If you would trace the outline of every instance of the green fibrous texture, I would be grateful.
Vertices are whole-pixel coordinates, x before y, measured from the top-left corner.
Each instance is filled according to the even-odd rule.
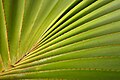
[[[0,0],[0,80],[120,80],[120,0]]]

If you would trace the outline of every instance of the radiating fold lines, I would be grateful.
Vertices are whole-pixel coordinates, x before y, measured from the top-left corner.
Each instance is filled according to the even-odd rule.
[[[30,49],[28,48],[32,46],[29,44],[33,44],[31,41],[35,40],[32,38],[35,37],[36,33],[38,34],[37,30],[43,30],[43,32],[45,27],[46,29],[45,25],[44,28],[40,27],[42,23],[43,23],[50,13],[54,7],[58,2],[58,0],[54,0],[50,1],[51,0],[47,1],[49,0],[43,0],[41,4],[41,8],[39,12],[37,17],[38,17],[35,22],[30,33],[28,38],[29,38],[25,43],[27,42],[28,46],[26,50],[26,51],[30,51],[27,49]],[[48,6],[48,4],[49,4],[49,5]],[[39,35],[40,35],[40,34],[39,33]],[[29,45],[30,45],[30,46],[29,47]]]
[[[24,45],[26,40],[27,40],[27,39],[29,35],[36,20],[39,12],[41,8],[41,4],[42,0],[37,0],[35,1],[31,0],[27,0],[26,2],[24,16],[24,20],[22,26],[22,28],[20,40],[20,51],[19,49],[20,53],[19,51],[19,57],[22,57],[25,53],[25,48],[28,46],[26,45],[28,44]]]
[[[84,40],[84,39],[88,39],[93,37],[97,37],[98,36],[107,34],[117,32],[119,32],[120,28],[119,30],[120,26],[119,28],[120,21],[112,23],[111,23],[107,25],[96,28],[92,30],[87,31],[74,36],[62,41],[57,43],[53,45],[55,47],[50,46],[52,47],[51,51],[54,47],[54,49],[57,48],[67,45],[73,43]],[[114,25],[114,26],[113,27],[113,25]],[[78,39],[78,37],[79,37],[79,38]],[[48,48],[49,48],[49,47],[48,46]],[[39,52],[38,51],[38,53],[39,53]]]
[[[120,0],[51,0],[21,0],[0,0],[0,73],[0,80],[7,80],[20,79],[24,80],[29,79],[58,79],[64,79],[71,80],[69,79],[78,80],[80,79],[85,80],[89,80],[90,78],[93,80],[101,79],[102,80],[115,80],[120,79]]]
[[[52,9],[48,16],[46,18],[41,25],[38,25],[39,28],[33,37],[34,38],[31,38],[31,35],[30,38],[32,39],[31,42],[29,45],[29,47],[33,45],[37,40],[38,42],[38,40],[42,34],[43,34],[45,30],[48,30],[46,29],[50,27],[49,26],[53,24],[62,14],[62,12],[63,14],[68,7],[69,9],[69,6],[73,5],[77,2],[80,2],[75,0],[70,0],[67,2],[64,0],[59,0]],[[47,2],[48,2],[48,1],[47,0]],[[63,4],[64,4],[64,5],[63,6]]]
[[[86,58],[86,57],[74,59],[68,60],[59,61],[51,63],[49,63],[41,65],[34,66],[26,68],[13,70],[8,72],[7,75],[8,73],[12,74],[10,73],[14,74],[12,73],[18,73],[31,72],[48,70],[63,69],[70,69],[68,68],[72,69],[77,68],[75,69],[80,68],[99,68],[103,69],[103,68],[104,67],[104,69],[108,69],[107,67],[105,68],[105,67],[100,65],[105,63],[106,63],[105,61],[104,63],[100,61],[103,60],[101,61],[105,60],[109,62],[111,62],[110,58],[111,59],[115,59],[113,60],[119,59],[120,56],[119,55],[113,56],[114,55],[110,56],[103,56],[89,57]],[[118,69],[120,68],[115,66],[120,64],[119,63],[117,60],[117,62],[113,64],[113,63],[106,64],[106,66],[107,66],[111,66],[109,68],[110,70],[113,66],[117,68],[115,68],[113,69],[120,70]],[[77,67],[76,65],[74,66],[72,66],[74,63],[77,63]],[[91,63],[86,63],[86,62],[90,62]],[[90,64],[94,64],[95,65],[90,65]],[[98,60],[98,64],[97,62]],[[72,62],[73,64],[71,64]],[[102,66],[100,67],[98,66]]]
[[[68,45],[64,46],[60,48],[58,48],[54,50],[46,52],[48,50],[51,48],[55,48],[56,47],[51,47],[53,46],[46,48],[46,49],[39,52],[40,55],[39,55],[35,57],[31,57],[31,58],[21,62],[23,64],[31,62],[42,59],[46,57],[52,56],[55,55],[64,53],[73,51],[78,50],[89,48],[94,47],[100,46],[111,45],[120,44],[120,35],[119,37],[120,33],[120,32],[116,32],[118,33],[114,33],[105,35],[98,37],[97,37],[90,39],[81,41]]]
[[[110,23],[110,22],[114,22],[120,20],[120,18],[119,17],[120,15],[119,15],[120,10],[116,10],[117,11],[112,12],[94,20],[93,20],[85,24],[84,24],[82,26],[78,27],[60,36],[60,38],[58,37],[57,38],[62,40],[70,37],[76,35],[77,34],[93,28],[98,27],[102,25],[104,25]],[[40,50],[42,50],[42,47],[44,49],[44,46],[48,44],[46,44],[40,47]],[[32,54],[34,55],[38,53]],[[52,40],[55,41],[56,39]],[[110,15],[111,17],[109,17]],[[116,13],[116,14],[115,14]],[[114,14],[114,15],[113,14]],[[113,16],[113,17],[112,16]],[[57,42],[58,42],[58,41]],[[50,46],[50,45],[49,45]],[[48,46],[47,46],[48,47]],[[46,47],[45,47],[46,48]],[[38,49],[39,50],[39,49]]]
[[[6,22],[6,16],[5,15],[3,2],[4,1],[0,0],[0,50],[1,64],[0,62],[1,66],[2,70],[1,68],[2,71],[8,70],[8,68],[10,68],[11,61],[9,52],[8,43],[8,36],[7,32],[8,34],[7,30],[8,32]]]
[[[58,21],[58,23],[54,25],[54,26],[51,28],[52,29],[47,32],[45,35],[43,35],[43,38],[44,38],[44,36],[45,36],[50,33],[52,35],[52,34],[55,34],[58,31],[65,27],[65,26],[67,26],[76,20],[84,16],[84,15],[88,14],[90,12],[93,10],[97,9],[97,8],[101,7],[102,5],[106,4],[111,1],[110,0],[104,1],[101,0],[101,1],[97,1],[93,3],[90,5],[88,7],[80,11],[80,12],[77,13],[76,15],[74,15],[72,18],[68,19],[69,20],[62,24],[62,25],[59,25],[63,27],[58,27],[58,29],[55,30],[54,32],[50,33],[50,31],[52,31],[54,28],[57,27],[63,19],[60,20],[60,21]],[[50,37],[47,36],[46,39]],[[42,40],[41,43],[42,43]],[[80,5],[81,6],[81,4]],[[74,10],[74,9],[73,9]],[[48,33],[49,32],[49,33]],[[50,36],[50,35],[49,35]]]
[[[24,44],[26,44],[26,46],[29,44],[29,42],[31,42],[30,39],[32,39],[32,36],[34,36],[36,30],[37,31],[37,29],[39,29],[38,25],[41,25],[41,23],[44,21],[44,19],[47,15],[46,14],[48,14],[51,10],[50,10],[52,6],[54,6],[54,4],[56,4],[57,0],[54,1],[54,0],[53,1],[47,1],[47,0],[45,0],[43,1],[43,0],[41,1],[41,5],[39,6],[40,7],[38,12],[39,12],[36,16],[37,16],[35,22],[32,24],[32,27],[29,33],[28,33],[28,37],[25,36],[26,37],[26,39],[24,39],[25,41],[24,41]],[[19,58],[18,61],[16,62],[17,63],[19,60],[21,60],[22,58]],[[48,12],[46,11],[46,6],[48,10]],[[48,8],[48,3],[49,3],[49,8]],[[50,4],[52,4],[51,7]],[[28,51],[25,49],[25,51]],[[43,15],[42,17],[41,15]],[[37,17],[39,17],[38,19]],[[23,20],[23,22],[25,21]],[[29,38],[28,40],[27,38]],[[20,56],[18,55],[18,57]],[[27,4],[28,2],[26,3]],[[26,53],[23,53],[26,54]],[[24,57],[24,56],[21,56]],[[42,5],[44,5],[42,6]],[[43,12],[43,11],[45,11]],[[45,13],[43,14],[43,13]],[[38,24],[38,23],[40,23]],[[36,26],[34,27],[34,26]],[[29,37],[29,36],[31,36]],[[29,28],[29,27],[28,28]],[[26,39],[27,39],[27,40]],[[20,46],[21,46],[21,45]],[[25,47],[26,48],[26,47]]]
[[[72,9],[66,14],[54,25],[49,29],[51,30],[49,30],[45,33],[46,34],[42,36],[44,36],[48,34],[54,30],[56,29],[54,28],[56,28],[67,20],[69,20],[69,18],[70,18],[83,9],[91,4],[92,4],[93,0],[88,1],[86,0],[83,1],[79,4],[75,6],[76,7]],[[42,40],[44,38],[42,37],[40,40]]]
[[[41,59],[38,61],[34,61],[34,62],[22,65],[15,65],[18,66],[14,69],[24,68],[31,67],[32,66],[45,64],[49,63],[53,63],[54,62],[67,60],[72,59],[82,58],[97,57],[101,57],[105,56],[103,57],[108,56],[108,57],[111,56],[119,56],[120,54],[119,53],[120,49],[120,45],[107,45],[109,46],[104,46],[91,48],[80,50],[75,51],[66,53],[53,56],[47,58]],[[114,53],[116,54],[113,54]]]
[[[84,40],[85,39],[89,39],[94,37],[101,36],[107,34],[118,32],[120,31],[120,26],[119,28],[120,22],[119,20],[118,22],[116,22],[103,26],[96,28],[92,30],[90,30],[81,34],[79,34],[75,36],[69,38],[58,43],[52,46],[54,47],[51,48],[58,48],[62,46],[69,45],[67,44],[73,43]],[[28,57],[31,58],[33,57]],[[114,25],[114,26],[113,27],[113,25]],[[79,37],[79,38],[78,39],[78,37]]]
[[[44,27],[45,27],[46,23],[48,22],[47,20],[50,19],[50,15],[52,19],[52,13],[56,13],[54,11],[57,9],[58,10],[60,6],[62,6],[61,4],[64,2],[65,2],[63,6],[63,9],[68,6],[67,5],[71,4],[71,2],[73,2],[74,0],[69,0],[69,2],[66,2],[67,1],[61,0],[58,3],[57,0],[51,2],[51,4],[53,4],[53,5],[51,5],[51,7],[53,9],[52,12],[50,12],[51,14],[48,14],[48,16],[46,17],[45,21],[43,20],[44,22],[40,24],[38,23],[40,22],[41,18],[40,19],[38,18],[38,19],[37,18],[33,26],[34,27],[33,29],[31,29],[31,31],[30,31],[31,33],[30,34],[28,34],[28,36],[30,40],[30,43],[26,42],[27,40],[26,40],[27,38],[25,39],[23,38],[25,41],[21,40],[22,42],[24,42],[23,47],[22,47],[24,50],[21,51],[26,51],[26,48],[28,48],[30,45],[29,44],[32,44],[33,45],[32,41],[34,41],[35,42],[39,37],[41,35],[41,33],[44,30]],[[44,0],[41,2],[42,5],[46,4],[44,2],[50,2],[48,0]],[[42,16],[41,14],[44,14],[40,12],[37,14]],[[36,29],[36,31],[35,30],[34,28],[36,28],[37,25],[39,29]],[[37,36],[33,35],[33,33],[38,35]],[[32,38],[30,34],[32,34],[33,36]],[[47,6],[43,6],[43,8]],[[60,9],[61,12],[62,8]],[[27,44],[24,46],[25,43]],[[26,37],[24,34],[23,35]],[[38,0],[39,2],[40,0]],[[42,4],[43,2],[44,4]],[[46,10],[48,10],[47,8]],[[52,21],[51,19],[50,21]],[[54,18],[54,15],[53,15]],[[40,16],[37,16],[40,17]],[[38,2],[38,3],[40,3]],[[54,6],[54,5],[56,5]],[[48,27],[46,26],[46,27]],[[28,29],[26,28],[26,29]],[[38,32],[36,33],[36,32]],[[36,37],[38,37],[36,38]],[[57,2],[57,3],[56,2]],[[53,6],[53,7],[52,6]],[[40,9],[41,10],[41,9]],[[34,11],[34,10],[33,10]],[[55,14],[56,15],[56,14]],[[57,15],[58,15],[58,14]],[[44,19],[44,18],[43,18]],[[28,26],[28,25],[27,25]],[[41,26],[42,25],[42,26]],[[29,28],[29,27],[28,27]],[[33,30],[33,31],[32,30]],[[41,31],[42,30],[42,31]],[[32,31],[32,32],[31,32]],[[41,32],[40,32],[41,31]],[[34,36],[35,36],[35,37]],[[34,37],[34,38],[33,38]]]
[[[23,7],[24,9],[24,0],[16,1],[11,0],[9,1],[5,0],[3,1],[5,13],[6,19],[6,24],[8,31],[8,40],[10,52],[11,62],[13,65],[16,61],[17,59],[18,58],[13,56],[17,56],[19,44],[19,40],[20,32],[22,21],[23,9],[24,11]]]
[[[83,22],[84,24],[85,22],[90,20],[93,19],[94,19],[102,15],[115,10],[120,8],[119,5],[120,3],[116,2],[118,1],[114,1],[114,3],[111,3],[108,5],[106,5],[101,8],[97,10],[96,10],[90,14],[88,14],[88,15],[84,17],[79,20],[78,20],[70,25],[70,26],[67,27],[61,31],[54,35],[46,41],[39,45],[41,45],[41,46],[54,39],[57,37],[59,37],[59,35],[61,35],[71,29],[75,27],[76,26],[83,24],[84,26]],[[64,27],[64,25],[62,25],[58,27],[59,30],[60,27]],[[113,4],[114,4],[117,6],[115,8]],[[68,37],[67,35],[66,37]],[[116,4],[117,4],[118,5],[116,5]],[[112,8],[112,9],[111,10],[111,8]],[[110,10],[110,11],[109,12],[109,10]],[[104,11],[104,12],[103,13],[103,11]],[[102,13],[101,14],[101,12],[102,12]],[[81,26],[80,25],[80,27],[81,27]],[[58,31],[57,29],[56,30]],[[54,32],[54,31],[53,30],[53,32]]]
[[[82,69],[89,69],[89,70],[93,68],[94,69],[109,70],[113,70],[117,72],[118,71],[119,73],[119,69],[118,65],[119,67],[120,65],[119,59],[120,60],[119,56],[113,57],[115,56],[111,57],[110,56],[108,57],[102,57],[88,58],[79,59],[75,59],[64,61],[57,62],[43,65],[32,67],[28,68],[21,70],[23,69],[14,70],[10,72],[8,72],[9,74],[8,76],[12,74],[20,73],[18,74],[23,73],[23,74],[26,73],[33,72],[38,71],[36,72],[41,71],[53,70],[66,69],[74,69],[78,70],[79,68]],[[72,65],[75,64],[77,65]]]

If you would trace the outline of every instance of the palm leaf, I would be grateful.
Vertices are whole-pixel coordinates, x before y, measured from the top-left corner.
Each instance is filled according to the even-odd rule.
[[[4,69],[8,69],[8,67],[11,67],[9,66],[11,61],[10,60],[10,56],[8,46],[8,38],[6,24],[6,20],[4,12],[3,6],[2,2],[3,4],[2,0],[0,0],[0,53],[2,61],[1,59],[2,62],[1,63],[2,67],[3,66],[3,71]],[[3,65],[2,65],[2,64],[3,64]]]
[[[0,0],[0,80],[44,80],[48,79],[53,80],[59,80],[63,79],[72,80],[118,80],[120,79],[120,21],[120,0]]]

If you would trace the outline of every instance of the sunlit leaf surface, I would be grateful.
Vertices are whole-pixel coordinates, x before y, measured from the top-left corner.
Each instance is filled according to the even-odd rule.
[[[120,0],[0,0],[0,80],[120,80]]]

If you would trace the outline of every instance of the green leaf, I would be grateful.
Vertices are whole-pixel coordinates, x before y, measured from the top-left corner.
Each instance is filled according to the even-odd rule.
[[[107,14],[97,19],[91,21],[87,23],[82,25],[82,26],[80,26],[60,36],[60,38],[58,37],[57,38],[59,38],[60,40],[63,40],[70,37],[83,32],[110,23],[111,22],[119,21],[120,19],[119,17],[120,16],[119,13],[120,13],[120,10],[116,10],[116,11],[112,12],[111,13]],[[35,55],[36,54],[37,55],[36,53],[32,55]],[[115,15],[113,15],[114,13]],[[110,15],[111,17],[109,17]],[[69,28],[69,27],[66,27]],[[64,31],[64,28],[63,31]],[[111,19],[111,18],[113,18]],[[30,55],[30,54],[28,56]],[[116,14],[115,13],[116,13]],[[112,16],[113,16],[113,17]],[[62,31],[61,31],[62,32]],[[54,36],[53,36],[54,37]],[[61,38],[61,39],[60,38]],[[54,40],[55,40],[55,39]],[[40,47],[41,48],[41,47]],[[43,48],[44,49],[44,48]],[[38,49],[39,50],[39,49]]]
[[[68,13],[68,15],[67,13],[65,17],[70,15],[69,14],[74,14],[71,12],[75,12],[73,13],[77,12],[73,10],[76,10],[76,7],[79,6],[80,9],[85,8],[79,12],[72,17],[66,21],[64,20],[64,16],[61,20],[60,18],[60,22],[59,20],[58,23],[57,23],[51,28],[49,29],[51,30],[47,31],[47,32],[44,36],[43,34],[42,40],[45,36],[46,38],[39,43],[41,43],[45,40],[47,39],[59,31],[63,28],[64,28],[70,24],[84,16],[90,12],[95,10],[100,7],[106,4],[112,0],[105,0],[107,1],[100,0],[102,1],[97,1],[93,3],[89,6],[87,6],[91,3],[86,3],[86,1],[85,0],[78,5],[69,12]],[[54,28],[57,28],[55,27],[59,27],[56,29],[55,30],[56,31],[51,32],[53,29],[54,31]],[[62,22],[65,21],[63,24],[60,25],[61,21]],[[88,0],[90,1],[92,0]]]
[[[3,3],[2,0],[0,0],[0,55],[2,60],[3,66],[3,71],[4,69],[8,69],[8,68],[10,64],[10,56],[8,48],[8,35],[7,37],[8,33],[7,35],[6,21],[6,17],[4,13]]]
[[[31,31],[35,21],[40,10],[41,6],[41,4],[42,0],[34,0],[36,1],[30,0],[26,0],[25,3],[25,9],[23,17],[24,17],[23,20],[21,33],[20,40],[20,47],[18,56],[19,58],[17,59],[20,59],[25,53],[24,52],[24,47],[25,49],[24,45],[25,46],[24,43],[24,42],[28,37],[30,33],[30,31]]]
[[[103,79],[108,80],[115,80],[120,78],[120,72],[118,71],[106,70],[94,69],[96,70],[92,69],[94,70],[90,69],[92,70],[86,69],[76,69],[78,70],[74,69],[63,70],[65,69],[61,70],[46,71],[34,72],[31,73],[17,74],[2,76],[0,79],[12,79],[10,80],[15,79],[47,79],[51,80],[58,79],[64,79],[73,80],[77,79],[80,80],[78,79],[87,80],[91,79],[94,80],[99,80],[97,79],[105,80]]]
[[[87,10],[93,9],[94,6],[95,8],[96,6],[94,4],[97,3],[98,4],[98,3],[98,2],[96,2],[94,3],[90,6],[89,6],[78,13],[63,24],[61,25],[47,36],[43,41],[42,40],[40,45],[43,45],[50,41],[63,34],[74,28],[78,26],[80,26],[85,23],[90,21],[91,20],[92,20],[101,16],[107,13],[115,10],[119,8],[120,8],[119,5],[120,3],[116,2],[118,1],[114,1],[104,6],[99,9],[99,8],[97,10],[94,9],[95,11],[92,12],[87,15],[84,13],[90,12]],[[48,39],[47,41],[43,42],[44,40]],[[97,6],[98,8],[99,6],[101,4],[99,3],[100,4],[98,5]],[[114,3],[116,6],[116,7],[113,5]],[[73,24],[73,20],[74,21],[76,22],[74,22]],[[62,29],[64,30],[62,30],[61,32],[61,28]],[[78,20],[76,19],[80,19]],[[75,21],[75,20],[77,20],[77,21]],[[104,2],[105,4],[105,1]],[[92,5],[92,8],[91,7]],[[68,25],[69,24],[71,25]],[[69,27],[66,27],[67,26]],[[64,29],[63,28],[66,28]],[[55,34],[56,33],[58,34]]]
[[[3,79],[7,77],[14,79],[15,78],[21,79],[38,78],[42,78],[42,77],[46,78],[50,77],[51,78],[59,78],[59,76],[60,75],[61,75],[60,78],[66,79],[67,77],[68,79],[67,75],[71,74],[71,72],[75,71],[75,72],[79,71],[80,73],[74,73],[74,75],[78,75],[83,77],[84,76],[79,74],[82,72],[80,71],[84,71],[85,74],[84,75],[90,74],[91,71],[91,74],[93,70],[93,72],[95,71],[96,73],[96,70],[98,74],[100,72],[104,73],[102,75],[98,75],[97,75],[99,79],[101,77],[99,76],[103,76],[107,78],[106,79],[111,75],[108,74],[113,73],[114,73],[113,76],[116,73],[120,74],[119,73],[119,71],[120,67],[117,66],[120,66],[120,61],[119,63],[120,57],[97,57],[95,58],[87,58],[79,59],[64,61],[53,63],[43,65],[34,67],[32,67],[22,70],[17,70],[15,71],[13,70],[12,74],[8,74],[8,76],[3,76]],[[47,71],[49,76],[41,76],[42,74],[46,74]],[[65,76],[66,71],[69,71],[70,69],[70,73],[69,73]],[[55,72],[58,71],[57,76],[52,76],[56,73],[53,72]],[[88,77],[92,77],[90,78],[97,76],[92,74],[92,75]],[[51,72],[55,73],[54,74],[50,76]],[[109,72],[106,76],[105,72]],[[36,76],[34,76],[32,75],[36,74]],[[28,75],[32,74],[31,75],[31,76]],[[65,75],[62,75],[63,73]],[[111,77],[114,78],[114,76]],[[68,77],[70,78],[72,78],[72,77]],[[87,76],[86,80],[88,78]],[[31,72],[28,71],[33,71]],[[59,72],[60,70],[60,74]],[[40,73],[41,71],[41,75]],[[18,74],[19,72],[19,76]],[[37,75],[38,73],[38,77]],[[73,65],[74,64],[76,65]]]
[[[68,60],[80,58],[87,58],[94,57],[109,56],[120,56],[120,52],[119,54],[120,49],[120,45],[111,45],[107,46],[104,46],[91,48],[80,50],[75,51],[66,53],[60,54],[46,58],[42,59],[39,60],[34,62],[22,65],[21,66],[19,62],[17,65],[14,66],[16,66],[15,69],[21,68],[25,68],[37,65],[42,65],[43,64],[55,62],[59,61]]]
[[[6,19],[6,26],[8,30],[8,40],[10,52],[10,56],[12,65],[16,62],[17,58],[18,57],[14,57],[16,56],[20,53],[18,52],[19,48],[19,44],[21,31],[23,18],[24,10],[24,2],[25,4],[24,0],[4,0],[3,3],[4,3],[4,7]]]
[[[0,0],[0,80],[47,80],[45,79],[54,80],[94,80],[119,80],[120,78],[120,20],[120,0]]]
[[[25,63],[23,64],[27,63],[42,59],[48,57],[55,55],[64,53],[68,52],[72,52],[73,51],[85,49],[95,47],[102,46],[111,45],[115,45],[120,44],[120,32],[118,32],[116,33],[108,34],[106,35],[93,38],[86,40],[81,41],[65,46],[64,46],[60,48],[54,49],[56,50],[50,50],[56,47],[55,45],[54,47],[54,45],[44,49],[38,52],[29,59],[25,60],[24,60],[21,62],[22,64]]]
[[[32,48],[30,47],[33,46],[39,39],[42,34],[44,34],[44,33],[51,25],[55,23],[55,22],[65,11],[69,6],[73,5],[77,2],[79,1],[74,2],[76,1],[74,0],[66,0],[68,1],[64,0],[59,0],[56,4],[52,9],[51,11],[45,19],[43,23],[40,25],[34,25],[34,27],[33,28],[37,26],[39,27],[39,28],[35,34],[35,36],[34,34],[32,38],[31,34],[29,38],[31,40],[29,45],[28,48],[28,49]],[[48,1],[50,0],[46,0]]]

